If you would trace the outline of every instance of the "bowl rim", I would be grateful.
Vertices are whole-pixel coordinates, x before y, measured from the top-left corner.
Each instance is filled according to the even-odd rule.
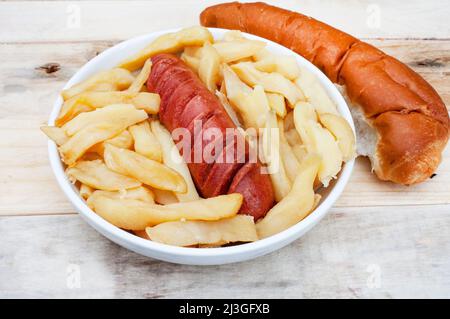
[[[159,254],[193,258],[202,257],[228,257],[233,255],[250,254],[271,246],[273,247],[272,251],[282,247],[300,237],[320,221],[327,213],[341,194],[350,178],[354,166],[355,158],[344,163],[339,175],[326,198],[306,217],[300,222],[281,232],[271,236],[254,242],[231,246],[204,249],[172,246],[144,239],[115,226],[105,220],[89,208],[66,176],[56,145],[53,141],[49,140],[48,145],[49,158],[52,170],[61,189],[80,215],[92,226],[98,231],[113,241],[127,248],[141,253],[145,251],[152,251]],[[243,32],[244,37],[266,42],[269,50],[281,51],[281,53],[294,56],[301,67],[313,73],[336,105],[340,114],[346,119],[355,134],[354,123],[347,103],[337,88],[320,70],[307,60],[298,54],[270,40]],[[183,28],[175,28],[153,32],[135,37],[121,42],[107,49],[86,63],[67,81],[62,90],[67,88],[84,79],[101,68],[95,67],[99,62],[113,56],[119,52],[126,49],[128,45],[139,43],[141,47],[159,35],[177,31]],[[54,104],[47,125],[53,125],[56,118],[60,111],[63,101],[60,93]],[[214,37],[221,36],[226,32],[231,30],[216,28],[208,28]]]

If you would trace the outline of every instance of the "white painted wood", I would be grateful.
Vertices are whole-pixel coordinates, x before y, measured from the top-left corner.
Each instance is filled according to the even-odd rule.
[[[337,208],[307,235],[284,249],[252,261],[236,264],[206,267],[184,266],[165,263],[143,257],[118,246],[101,236],[75,215],[58,216],[0,217],[0,297],[85,297],[230,298],[329,298],[344,297],[353,298],[374,297],[391,298],[414,297],[450,297],[450,242],[447,237],[450,232],[450,213],[447,206],[419,206],[414,209],[410,207],[395,207]],[[78,266],[80,271],[80,288],[68,289],[75,286],[73,279]]]
[[[12,1],[0,2],[0,42],[18,42],[125,39],[141,34],[158,30],[197,24],[199,14],[203,8],[223,1],[213,0],[171,0],[125,1],[49,1]],[[407,2],[383,0],[374,1],[370,0],[347,1],[331,0],[316,1],[312,0],[296,1],[292,0],[267,1],[283,7],[310,15],[356,36],[366,38],[449,38],[450,28],[447,19],[450,13],[450,2],[437,0],[428,1],[412,0]]]

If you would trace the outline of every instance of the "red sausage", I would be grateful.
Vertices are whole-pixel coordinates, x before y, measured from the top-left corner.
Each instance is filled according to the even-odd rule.
[[[252,215],[256,220],[264,216],[274,203],[274,197],[272,185],[269,176],[261,173],[261,163],[248,163],[248,145],[242,135],[236,135],[234,131],[230,132],[227,128],[236,128],[232,121],[216,96],[208,90],[195,73],[176,56],[168,54],[160,54],[152,57],[152,69],[147,84],[148,91],[159,93],[161,99],[161,103],[159,116],[162,123],[172,132],[178,128],[186,128],[191,135],[190,154],[182,154],[184,158],[188,160],[188,166],[198,191],[205,198],[234,192],[241,193],[244,198],[240,213]],[[236,152],[238,145],[245,145],[244,152]],[[206,149],[211,151],[207,159],[203,156]],[[212,127],[217,134],[207,135]],[[196,150],[202,151],[196,156],[200,161],[195,161]],[[220,146],[216,155],[214,146]]]
[[[254,207],[265,207],[269,205],[269,201],[273,202],[273,191],[271,182],[267,175],[261,174],[261,167],[260,163],[247,163],[241,168],[235,176],[229,188],[228,193],[241,193],[244,197],[246,199],[241,207],[240,212],[246,214],[250,214]]]

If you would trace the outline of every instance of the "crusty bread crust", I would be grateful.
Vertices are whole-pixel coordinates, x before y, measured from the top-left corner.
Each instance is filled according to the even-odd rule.
[[[242,30],[279,43],[305,57],[319,68],[334,82],[344,86],[352,103],[361,107],[369,124],[376,129],[379,136],[375,153],[371,155],[373,168],[380,179],[407,185],[424,181],[435,171],[441,160],[441,154],[449,138],[449,117],[448,112],[442,100],[435,90],[418,74],[404,64],[374,47],[326,24],[301,14],[261,3],[244,3],[233,2],[216,5],[208,8],[201,13],[200,21],[203,26]]]

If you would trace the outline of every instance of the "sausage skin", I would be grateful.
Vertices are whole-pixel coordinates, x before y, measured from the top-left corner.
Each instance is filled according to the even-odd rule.
[[[147,82],[148,91],[160,94],[161,100],[159,117],[162,123],[171,133],[178,128],[188,129],[190,136],[190,154],[186,154],[186,148],[179,149],[186,161],[195,184],[201,196],[206,198],[234,192],[241,193],[244,199],[239,213],[251,215],[257,220],[263,217],[274,204],[274,193],[270,178],[267,174],[260,173],[262,166],[260,162],[249,162],[248,150],[249,146],[241,134],[231,134],[227,128],[235,129],[236,127],[217,97],[207,89],[198,77],[184,62],[174,55],[168,54],[158,54],[152,58],[152,69]],[[214,149],[214,145],[220,145],[218,155],[211,151],[207,161],[202,155],[199,159],[197,150]],[[245,145],[244,152],[237,152],[237,145]],[[208,129],[213,129],[219,134],[206,134]],[[203,150],[200,154],[204,154]]]

